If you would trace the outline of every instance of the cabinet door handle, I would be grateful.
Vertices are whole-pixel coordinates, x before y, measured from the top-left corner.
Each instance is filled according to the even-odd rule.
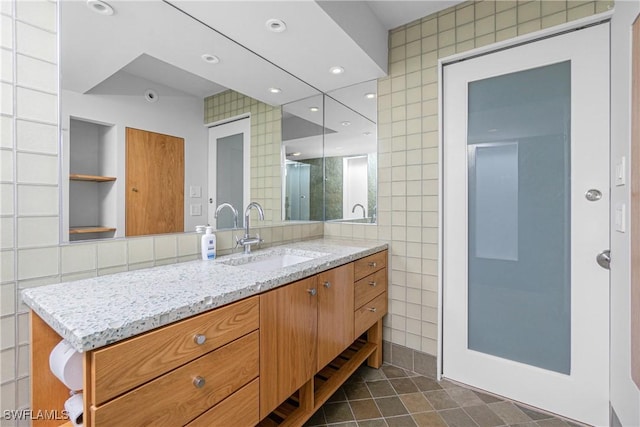
[[[193,383],[196,388],[203,388],[206,382],[204,378],[200,376],[198,376],[193,379]]]
[[[317,290],[314,288],[310,288],[312,289],[307,289],[307,291],[311,296],[315,296],[317,294]]]
[[[329,288],[331,287],[331,283],[328,281],[326,282],[324,282],[324,286],[325,288]]]
[[[194,340],[197,345],[203,345],[206,341],[206,336],[202,334],[197,334],[194,336]]]
[[[377,267],[377,263],[375,262],[370,262],[368,263],[369,267],[373,267],[373,268]]]
[[[375,281],[370,281],[369,284],[370,286],[375,287],[377,286],[377,282]]]
[[[374,313],[378,310],[377,309],[376,307],[369,307],[368,310]]]

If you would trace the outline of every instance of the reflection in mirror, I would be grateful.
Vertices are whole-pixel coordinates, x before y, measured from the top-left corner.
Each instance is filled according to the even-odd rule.
[[[285,155],[284,202],[284,220],[341,220],[373,224],[376,220],[377,196],[377,174],[376,95],[377,81],[371,81],[334,91],[329,95],[312,97],[283,106],[283,150]]]
[[[272,107],[317,93],[314,89],[193,18],[167,2],[146,0],[112,3],[116,13],[108,17],[91,12],[84,1],[60,1],[60,81],[61,171],[70,178],[61,180],[62,241],[129,236],[128,197],[142,196],[146,188],[160,188],[161,196],[149,196],[141,205],[158,216],[142,222],[171,225],[170,228],[141,230],[138,234],[194,231],[195,225],[208,224],[211,208],[208,178],[213,168],[208,166],[207,124],[231,119],[238,115],[250,115],[251,125],[259,131],[251,135],[251,146],[259,156],[274,151],[261,142],[266,138],[260,123],[280,122],[280,117],[270,113]],[[145,182],[129,182],[126,128],[146,131],[144,139],[154,138],[165,144],[174,136],[182,146],[182,194],[167,191],[162,181],[164,174],[155,175],[172,166],[137,168]],[[251,152],[251,175],[244,180],[251,183],[251,198],[266,207],[275,203],[274,214],[266,211],[268,220],[280,221],[280,183],[271,197],[271,185],[263,185],[274,176],[271,170],[255,162]],[[280,147],[280,129],[274,127],[273,147]],[[227,105],[233,113],[222,117],[218,110]],[[266,90],[270,87],[282,88],[282,94],[273,94]],[[227,103],[226,98],[242,93],[254,98],[240,96]],[[202,7],[215,8],[215,2],[208,2]],[[156,158],[168,158],[161,152],[156,152]],[[246,206],[235,206],[241,212]],[[177,195],[169,200],[164,195]],[[85,228],[98,225],[103,228]]]

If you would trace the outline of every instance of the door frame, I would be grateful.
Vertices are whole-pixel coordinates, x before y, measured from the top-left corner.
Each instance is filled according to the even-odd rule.
[[[443,80],[444,74],[444,67],[449,64],[515,47],[576,30],[582,27],[610,21],[614,14],[613,9],[605,12],[587,17],[553,27],[474,49],[461,53],[438,59],[438,107],[439,119],[438,126],[439,172],[438,177],[439,181],[438,208],[438,238],[440,243],[438,247],[438,293],[438,315],[436,367],[436,376],[438,381],[442,380],[443,356],[444,282],[443,274],[444,260],[443,242],[444,238],[444,167],[444,84]],[[609,232],[611,232],[611,227],[609,223]]]
[[[214,173],[211,177],[210,162],[216,164],[216,150],[211,151],[211,146],[216,146],[217,139],[223,137],[240,133],[244,133],[243,142],[243,206],[234,206],[238,211],[238,226],[243,227],[243,218],[244,209],[248,204],[250,200],[251,175],[251,167],[250,162],[251,154],[250,150],[251,144],[251,114],[243,114],[230,118],[215,122],[209,123],[204,126],[208,128],[207,145],[207,194],[205,198],[207,209],[207,221],[212,227],[217,228],[216,220],[212,217],[217,206],[214,206],[217,195],[215,185],[217,177]],[[214,200],[213,204],[208,202],[210,197]]]

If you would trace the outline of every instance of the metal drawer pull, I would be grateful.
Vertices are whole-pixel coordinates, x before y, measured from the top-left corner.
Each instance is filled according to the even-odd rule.
[[[369,262],[368,264],[369,266],[374,268],[377,267],[377,263],[375,262]]]
[[[374,313],[377,311],[377,308],[373,307],[369,307],[368,310]]]
[[[375,281],[370,281],[369,284],[370,286],[375,287],[377,286],[377,282]]]
[[[312,289],[307,289],[307,291],[311,296],[315,296],[317,294],[317,290],[314,288],[310,288]]]
[[[324,282],[324,286],[325,288],[329,288],[331,287],[331,283],[327,281],[328,282]]]
[[[200,376],[198,376],[193,379],[193,383],[196,388],[200,388],[204,387],[205,383],[206,382],[204,378]]]
[[[194,336],[194,340],[197,345],[203,345],[206,341],[206,336],[201,334],[197,334]]]

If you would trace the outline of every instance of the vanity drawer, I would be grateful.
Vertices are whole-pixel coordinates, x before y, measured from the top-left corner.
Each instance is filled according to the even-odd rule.
[[[384,268],[356,282],[354,286],[354,309],[357,309],[383,292],[387,291],[388,269]]]
[[[387,292],[384,292],[355,311],[355,336],[357,337],[366,331],[377,321],[387,313]]]
[[[187,427],[252,427],[258,424],[259,420],[259,379],[256,379],[251,382],[203,414],[187,425]]]
[[[386,251],[379,252],[358,260],[354,261],[354,280],[358,281],[359,280],[387,266],[387,257],[388,252]]]
[[[94,427],[113,426],[184,425],[223,400],[259,375],[259,332],[255,331],[223,347],[185,365],[99,407],[91,406],[92,415],[91,419]]]
[[[93,352],[91,356],[92,374],[92,404],[98,405],[203,355],[259,328],[259,298],[255,296],[193,317]],[[204,343],[197,343],[204,338]]]

